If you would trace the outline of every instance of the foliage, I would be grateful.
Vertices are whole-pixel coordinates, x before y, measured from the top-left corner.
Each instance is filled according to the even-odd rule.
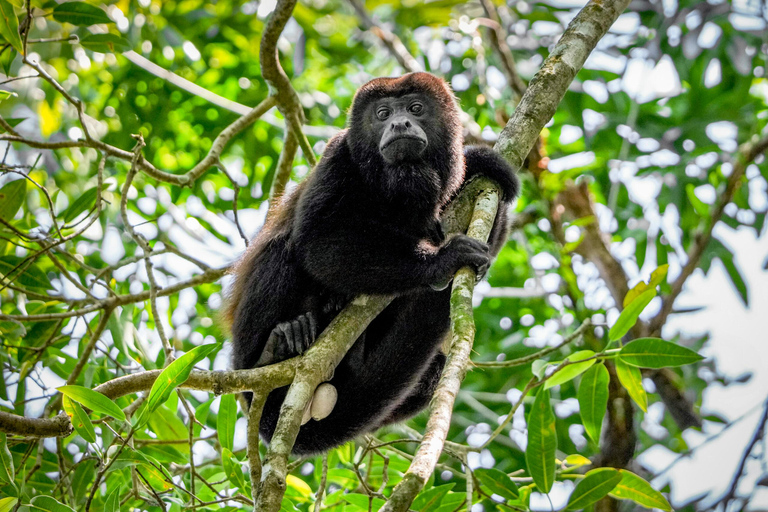
[[[0,63],[4,72],[0,109],[4,154],[0,169],[0,328],[2,372],[0,412],[35,418],[67,413],[75,430],[51,442],[0,433],[0,510],[232,509],[252,504],[244,423],[234,397],[178,388],[195,368],[227,369],[226,330],[217,316],[228,280],[225,272],[263,222],[284,141],[283,114],[272,109],[233,138],[220,158],[188,184],[146,170],[150,165],[177,178],[208,155],[222,129],[269,96],[257,55],[270,3],[218,1],[56,2],[0,0]],[[716,222],[764,233],[768,169],[762,156],[747,157],[738,147],[764,131],[768,117],[765,33],[732,22],[734,15],[760,21],[759,14],[732,3],[680,2],[674,6],[634,2],[581,70],[521,175],[525,190],[516,207],[519,224],[476,294],[474,363],[457,401],[447,448],[438,470],[411,507],[415,510],[449,512],[480,503],[484,510],[533,509],[546,492],[558,508],[582,509],[607,496],[669,511],[670,504],[641,466],[625,459],[607,469],[619,435],[640,454],[658,444],[680,454],[689,449],[674,416],[667,412],[653,437],[639,428],[644,412],[662,400],[652,380],[665,376],[695,416],[699,393],[712,382],[696,369],[715,364],[696,354],[706,340],[659,334],[687,277],[698,267],[705,272],[719,259],[745,304],[750,290],[728,247],[710,235]],[[497,5],[444,1],[425,4],[395,0],[364,5],[385,30],[391,29],[423,68],[451,82],[464,112],[467,141],[493,143],[519,99],[491,33],[497,25],[521,76],[529,81],[572,15],[554,2]],[[355,90],[371,77],[403,73],[403,67],[349,3],[338,0],[309,0],[298,5],[278,44],[281,62],[299,96],[307,120],[304,131],[318,154],[331,134],[342,127]],[[296,461],[288,478],[282,510],[338,510],[377,510],[404,476],[425,421],[424,413],[401,428],[383,431],[320,456]],[[110,399],[96,389],[116,377],[158,369],[154,386]],[[603,418],[618,404],[638,431],[636,440]],[[298,183],[310,169],[302,154],[293,161],[292,180]]]

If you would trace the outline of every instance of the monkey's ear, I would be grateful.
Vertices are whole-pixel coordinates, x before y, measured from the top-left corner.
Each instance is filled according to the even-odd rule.
[[[478,175],[487,177],[497,182],[502,189],[503,196],[503,200],[507,202],[511,202],[519,195],[520,187],[520,183],[517,174],[510,164],[497,152],[491,148],[483,146],[467,146],[464,148],[465,170],[465,181],[473,177]]]

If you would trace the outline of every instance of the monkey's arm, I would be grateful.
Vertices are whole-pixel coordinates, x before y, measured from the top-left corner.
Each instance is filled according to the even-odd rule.
[[[485,271],[490,261],[487,244],[462,235],[455,237],[439,248],[427,247],[425,241],[385,224],[365,220],[345,218],[337,221],[328,221],[312,230],[298,245],[303,248],[302,260],[305,270],[323,284],[335,290],[354,295],[363,293],[372,294],[398,293],[449,281],[451,276],[462,266],[469,265],[481,272]]]

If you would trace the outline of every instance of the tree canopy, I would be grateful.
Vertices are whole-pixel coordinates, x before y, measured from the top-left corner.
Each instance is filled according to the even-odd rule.
[[[578,510],[747,508],[766,481],[764,440],[768,408],[762,395],[749,400],[759,418],[728,481],[705,496],[686,494],[686,484],[664,475],[671,466],[740,421],[702,408],[702,395],[715,386],[738,386],[739,379],[721,372],[707,337],[669,327],[670,319],[693,311],[676,303],[690,277],[723,268],[738,299],[748,308],[755,292],[719,229],[766,235],[768,122],[767,11],[764,2],[632,1],[622,0],[506,2],[316,0],[79,2],[0,0],[0,345],[0,511],[21,510],[395,510]],[[427,70],[446,79],[459,99],[466,143],[492,145],[519,170],[523,186],[511,235],[484,283],[465,270],[454,279],[453,336],[449,362],[430,412],[315,457],[289,460],[290,445],[260,443],[236,397],[294,383],[296,404],[324,378],[319,369],[341,358],[360,330],[387,304],[384,296],[353,301],[311,356],[254,370],[229,371],[228,331],[218,314],[230,282],[229,269],[264,222],[270,204],[310,173],[330,137],[344,126],[354,92],[370,78]],[[497,203],[493,183],[480,183],[454,202],[451,223],[465,231],[472,213],[483,220],[473,235],[486,237]],[[667,468],[647,460],[666,453]]]

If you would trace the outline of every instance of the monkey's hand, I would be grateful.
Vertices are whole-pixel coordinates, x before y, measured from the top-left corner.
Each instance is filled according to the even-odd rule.
[[[317,328],[315,319],[311,312],[307,312],[291,321],[280,323],[273,329],[257,362],[256,367],[264,366],[285,360],[304,353],[311,345],[315,341]]]
[[[456,271],[465,266],[469,266],[474,269],[479,279],[483,277],[489,268],[491,259],[488,245],[466,235],[457,235],[441,248],[436,257],[437,258],[430,286],[436,290],[442,290],[449,285]]]

